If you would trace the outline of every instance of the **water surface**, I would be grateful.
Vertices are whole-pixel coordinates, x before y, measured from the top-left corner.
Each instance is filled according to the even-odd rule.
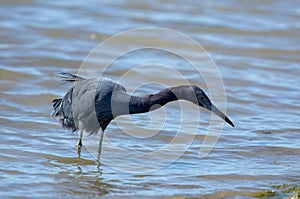
[[[15,1],[3,0],[0,6],[0,48],[1,114],[0,195],[7,197],[42,198],[62,197],[67,198],[123,197],[128,198],[140,196],[160,198],[178,196],[216,198],[220,197],[231,198],[238,196],[253,198],[257,192],[274,189],[274,185],[287,184],[300,185],[299,165],[300,143],[299,129],[300,113],[299,103],[300,95],[299,79],[300,47],[300,15],[299,4],[296,0],[286,1],[234,1],[229,0],[221,2],[197,1],[191,2],[158,0],[149,2],[133,1],[69,1]],[[174,29],[191,37],[201,44],[208,52],[218,67],[223,79],[227,97],[227,113],[235,124],[235,128],[225,125],[216,145],[206,158],[199,158],[199,149],[207,131],[210,114],[201,109],[201,121],[194,117],[195,107],[187,103],[183,103],[190,119],[186,126],[193,126],[197,122],[201,123],[193,143],[179,159],[162,169],[152,172],[135,174],[118,171],[104,164],[98,167],[88,150],[84,147],[81,159],[77,159],[76,146],[78,135],[61,128],[56,120],[49,117],[52,99],[63,95],[71,85],[60,85],[56,71],[76,72],[90,51],[103,40],[117,33],[133,28],[150,26]],[[145,138],[139,129],[149,127],[150,116],[146,114],[121,118],[121,125],[137,137],[125,135],[114,121],[108,128],[107,135],[114,143],[129,150],[145,152],[160,148],[172,140],[177,129],[180,118],[179,103],[172,103],[165,108],[169,114],[161,133],[153,137]],[[117,79],[134,66],[156,60],[172,67],[177,70],[190,80],[206,88],[214,85],[205,85],[202,79],[191,70],[188,63],[172,55],[150,50],[133,53],[119,59],[107,73],[110,78]],[[158,81],[163,78],[167,79],[169,84],[176,84],[179,80],[177,76],[160,76],[160,69],[147,67],[143,70],[131,73],[126,85],[127,89],[131,90],[137,80],[146,83],[149,79]],[[156,93],[161,87],[156,84],[147,84],[137,90],[135,94]],[[181,42],[168,37],[171,47],[187,50]],[[126,164],[126,157],[123,153],[105,154],[107,160],[110,155]],[[107,50],[107,57],[100,57],[98,66],[101,71],[101,62],[115,53]],[[159,120],[153,124],[157,131],[160,124]],[[274,198],[287,196],[279,192]],[[139,39],[148,40],[146,36],[140,34]],[[163,35],[156,40],[163,41],[167,37]]]

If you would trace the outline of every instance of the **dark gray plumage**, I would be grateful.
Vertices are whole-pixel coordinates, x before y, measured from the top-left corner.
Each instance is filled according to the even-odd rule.
[[[70,89],[64,97],[53,100],[53,110],[51,115],[59,117],[63,127],[72,129],[73,131],[80,130],[80,137],[78,145],[78,153],[80,156],[80,151],[82,144],[82,136],[83,132],[90,133],[95,133],[100,131],[100,137],[98,159],[99,162],[101,152],[101,148],[103,136],[103,132],[111,121],[118,116],[122,115],[143,113],[155,110],[169,102],[177,100],[184,100],[189,101],[197,105],[205,108],[213,112],[232,126],[234,126],[232,122],[220,111],[213,105],[205,93],[198,87],[194,85],[186,85],[168,88],[164,89],[156,94],[152,94],[141,97],[137,96],[132,96],[128,94],[123,86],[112,80],[104,78],[85,79],[81,77],[68,73],[58,73],[64,78],[65,82],[74,82],[74,86]]]

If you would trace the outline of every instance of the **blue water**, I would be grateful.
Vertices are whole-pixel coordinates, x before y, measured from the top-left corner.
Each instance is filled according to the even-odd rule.
[[[63,198],[81,198],[110,197],[123,198],[150,197],[159,198],[181,196],[185,197],[230,198],[238,197],[253,198],[256,193],[274,189],[278,195],[272,198],[287,197],[293,193],[284,193],[271,186],[285,184],[300,185],[299,155],[300,151],[299,120],[300,116],[298,102],[300,97],[299,76],[300,10],[297,1],[274,1],[258,2],[254,1],[190,2],[176,0],[172,2],[159,0],[149,2],[133,1],[81,1],[29,1],[2,1],[0,9],[0,61],[1,103],[0,123],[1,127],[0,184],[0,195],[6,198]],[[99,168],[93,156],[92,141],[98,138],[85,136],[81,160],[77,158],[76,146],[78,135],[61,128],[55,118],[50,118],[51,100],[63,95],[73,85],[61,85],[55,72],[63,71],[76,73],[87,56],[100,42],[120,32],[143,27],[159,27],[175,30],[192,38],[203,46],[216,65],[222,78],[226,95],[227,114],[235,124],[235,129],[225,124],[221,132],[206,136],[211,114],[188,103],[169,103],[165,108],[149,114],[122,117],[108,127],[104,140],[103,163]],[[173,54],[158,50],[144,49],[121,56],[111,64],[105,75],[122,83],[128,91],[138,95],[157,92],[166,85],[178,85],[182,81],[172,69],[177,71],[194,84],[199,84],[210,96],[220,91],[218,84],[205,84],[205,78],[198,75],[189,62]],[[165,34],[142,34],[129,38],[124,38],[88,64],[91,68],[87,72],[87,77],[99,74],[104,70],[106,61],[136,40],[159,45],[167,43],[170,48],[179,50],[198,60],[197,51],[189,44]],[[150,154],[167,146],[174,138],[178,138],[178,147],[187,141],[192,141],[183,152],[178,148],[155,156]],[[216,142],[211,151],[203,158],[198,157],[206,138]],[[210,75],[210,64],[205,58],[199,67]],[[178,134],[182,113],[184,109],[184,134]],[[158,165],[162,168],[146,172],[152,165]],[[178,157],[169,164],[165,164],[168,158]],[[111,144],[121,147],[122,151],[111,148]],[[221,106],[216,95],[214,102]]]

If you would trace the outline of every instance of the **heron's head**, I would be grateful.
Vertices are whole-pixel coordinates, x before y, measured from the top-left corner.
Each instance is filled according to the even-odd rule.
[[[192,93],[189,94],[192,96],[188,96],[193,98],[193,100],[188,100],[191,101],[197,105],[209,110],[210,111],[211,111],[229,124],[234,127],[234,125],[228,117],[212,104],[212,103],[203,90],[196,86],[191,86],[192,88]],[[196,100],[195,102],[195,98],[196,96]]]

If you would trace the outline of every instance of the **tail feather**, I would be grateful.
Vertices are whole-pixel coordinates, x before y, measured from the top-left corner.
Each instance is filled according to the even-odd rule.
[[[55,99],[52,101],[53,109],[50,116],[54,116],[58,117],[63,127],[66,128],[73,129],[71,130],[76,131],[76,128],[72,112],[72,97],[73,89],[72,87],[63,98],[59,98]],[[85,78],[69,73],[65,72],[64,72],[59,72],[58,74],[62,77],[65,83],[79,81],[85,80]]]
[[[53,109],[51,113],[51,116],[59,116],[60,107],[62,102],[62,98],[58,98],[56,99],[55,99],[52,101],[53,105]]]

